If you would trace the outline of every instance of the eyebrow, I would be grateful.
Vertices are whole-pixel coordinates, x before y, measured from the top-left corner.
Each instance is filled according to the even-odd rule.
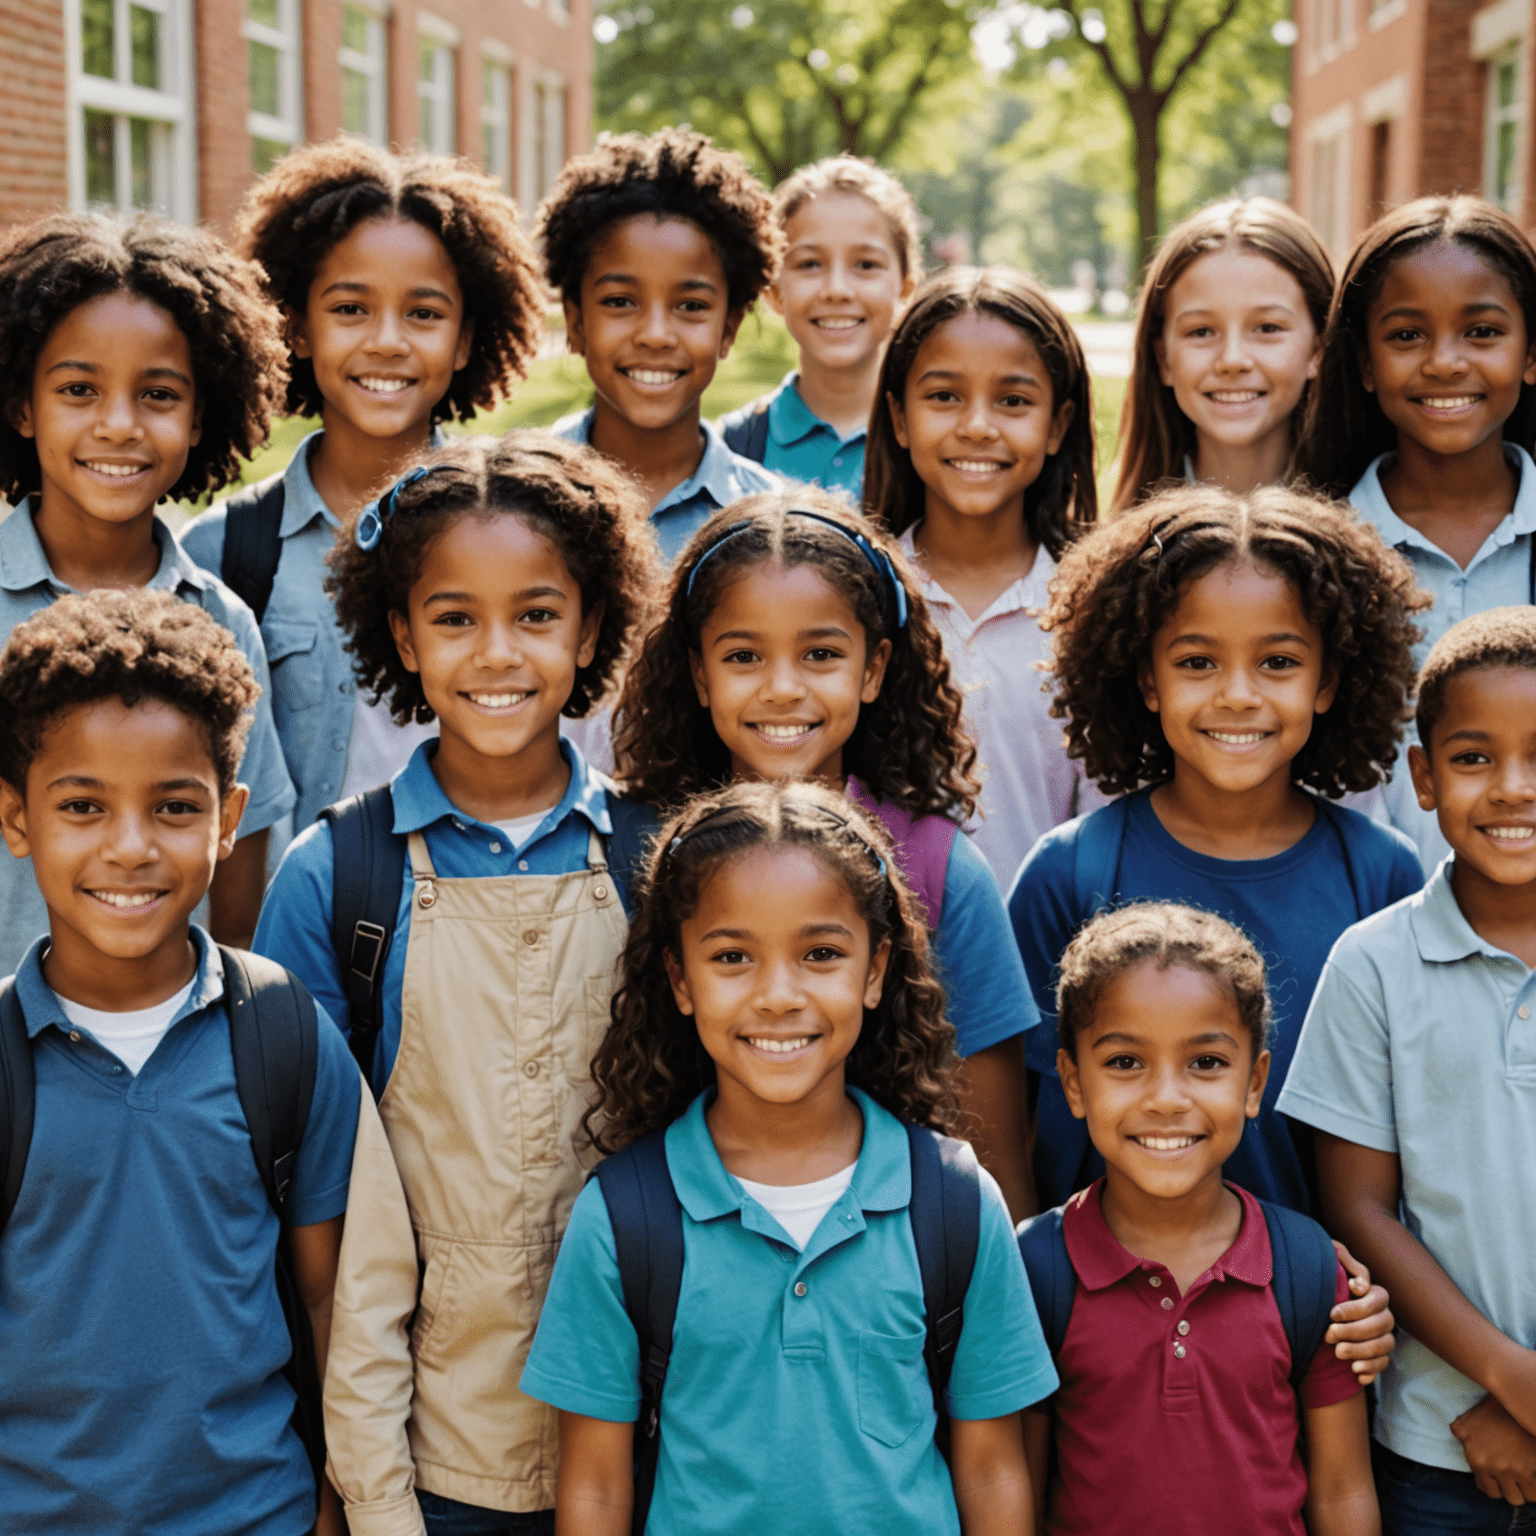
[[[550,585],[539,585],[518,590],[511,594],[513,601],[524,601],[539,597],[566,598],[570,595],[562,588]],[[423,606],[439,602],[471,603],[476,600],[475,594],[464,591],[452,590],[442,590],[432,593],[423,599]]]
[[[608,283],[637,285],[641,280],[637,275],[620,272],[609,272],[593,279],[593,287]],[[676,285],[683,291],[707,291],[713,293],[718,291],[717,285],[707,278],[698,276],[684,279]]]
[[[372,285],[356,280],[337,280],[329,285],[321,294],[322,298],[336,292],[351,293],[367,293],[372,291]],[[409,290],[408,297],[417,298],[436,298],[451,305],[454,301],[451,295],[444,290],[430,285],[422,285]]]
[[[1211,1030],[1180,1040],[1179,1045],[1187,1048],[1193,1046],[1226,1043],[1236,1046],[1239,1042],[1228,1031]],[[1095,1038],[1091,1043],[1094,1048],[1107,1044],[1143,1045],[1146,1038],[1123,1031],[1110,1031]]]
[[[1169,646],[1184,644],[1196,644],[1206,646],[1214,646],[1220,643],[1216,637],[1193,633],[1176,636],[1168,642]],[[1276,632],[1262,637],[1262,643],[1267,645],[1289,642],[1307,646],[1311,644],[1304,636],[1291,632]]]
[[[797,632],[795,639],[802,640],[821,638],[836,638],[851,639],[849,632],[840,626],[834,624],[808,628]],[[750,640],[755,641],[761,639],[761,632],[748,629],[736,629],[726,631],[715,637],[715,645],[727,640]]]
[[[1485,742],[1492,739],[1492,733],[1486,730],[1472,727],[1465,727],[1449,733],[1443,740],[1443,744],[1458,740]]]
[[[106,781],[93,776],[80,774],[64,774],[50,782],[47,788],[75,787],[93,789],[107,788]],[[206,782],[195,777],[185,776],[155,782],[150,788],[159,792],[190,789],[205,790],[209,788]]]
[[[1511,314],[1509,309],[1499,301],[1483,300],[1466,304],[1462,308],[1463,315],[1491,311],[1507,316]],[[1420,317],[1426,312],[1422,306],[1401,305],[1383,313],[1378,319],[1378,323],[1384,323],[1396,317]]]
[[[928,379],[941,380],[962,377],[960,370],[930,368],[924,371],[915,382],[920,385]],[[1015,372],[1003,376],[998,382],[1004,384],[1022,384],[1038,386],[1039,380],[1031,374],[1023,372]]]
[[[827,934],[837,934],[852,938],[852,931],[842,924],[835,921],[805,925],[800,931],[800,937]],[[750,936],[749,931],[726,927],[717,927],[701,935],[699,942],[704,943],[716,938],[727,938],[746,941]]]

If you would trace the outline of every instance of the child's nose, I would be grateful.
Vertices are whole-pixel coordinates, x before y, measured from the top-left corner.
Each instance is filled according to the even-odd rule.
[[[379,313],[370,338],[370,345],[374,350],[398,354],[403,353],[410,348],[404,327],[399,316],[386,307]]]
[[[142,435],[142,424],[137,410],[135,397],[127,392],[107,394],[103,398],[96,425],[97,433],[118,440],[131,439]]]
[[[637,338],[639,344],[656,348],[665,348],[673,345],[675,339],[671,322],[671,311],[665,303],[659,303],[643,308],[641,325]]]
[[[801,697],[806,690],[799,670],[792,659],[785,658],[770,666],[767,672],[764,687],[766,697],[781,701]]]

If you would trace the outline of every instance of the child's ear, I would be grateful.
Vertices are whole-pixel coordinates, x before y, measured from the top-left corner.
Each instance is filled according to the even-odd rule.
[[[24,398],[16,404],[12,418],[12,425],[22,437],[30,439],[35,438],[35,427],[32,418],[30,398]]]
[[[238,782],[228,795],[222,800],[219,811],[219,822],[220,826],[217,859],[221,861],[229,857],[237,841],[239,824],[249,799],[249,787]]]
[[[1075,402],[1067,399],[1055,413],[1047,440],[1046,450],[1047,456],[1054,456],[1060,449],[1067,433],[1075,417]]]
[[[1162,336],[1157,336],[1153,342],[1153,350],[1160,381],[1166,387],[1172,387],[1173,381],[1167,358],[1166,344]]]
[[[708,709],[710,705],[707,676],[702,657],[698,652],[689,652],[689,664],[697,695],[701,707]]]
[[[296,357],[308,360],[312,355],[307,316],[291,306],[283,305],[286,335],[289,348]]]
[[[1368,346],[1360,349],[1357,359],[1362,386],[1368,392],[1375,393],[1374,373]]]
[[[11,854],[17,858],[26,858],[31,854],[25,803],[21,790],[7,782],[0,781],[0,831]]]
[[[676,1004],[683,1015],[691,1017],[696,1013],[690,990],[682,964],[674,954],[666,950],[663,958],[666,971]]]
[[[892,645],[890,639],[883,639],[867,657],[860,697],[862,703],[872,703],[879,697],[892,651]]]
[[[777,279],[764,290],[764,296],[774,312],[782,317],[784,313],[782,297]]]
[[[396,610],[391,610],[388,615],[390,627],[400,660],[407,670],[414,673],[420,673],[420,665],[415,655],[408,617]]]
[[[728,357],[741,325],[752,306],[748,305],[742,308],[728,313],[726,319],[718,356],[722,362]]]
[[[1413,744],[1408,747],[1408,760],[1412,782],[1419,805],[1424,811],[1434,813],[1437,809],[1437,800],[1430,757],[1422,745]]]
[[[1158,713],[1160,708],[1154,672],[1149,658],[1143,657],[1138,661],[1137,668],[1138,686],[1147,708],[1154,713]]]
[[[606,605],[602,600],[593,605],[590,611],[583,615],[576,659],[578,668],[584,668],[591,664],[601,632],[601,627]]]
[[[568,350],[572,355],[584,356],[586,346],[583,319],[580,305],[569,299],[564,299],[563,306],[566,324]]]
[[[1326,713],[1331,707],[1336,698],[1339,682],[1339,678],[1337,668],[1330,666],[1324,669],[1324,674],[1314,702],[1314,713],[1320,715]]]
[[[1059,1048],[1057,1058],[1058,1075],[1071,1112],[1077,1119],[1086,1119],[1086,1108],[1076,1060],[1063,1048]]]
[[[472,351],[475,332],[475,324],[472,317],[466,317],[462,324],[455,354],[454,371],[460,371],[467,366]]]
[[[1536,337],[1532,337],[1526,353],[1526,365],[1522,376],[1523,382],[1527,385],[1536,384]]]
[[[910,450],[910,443],[904,409],[891,392],[886,391],[886,400],[892,423],[894,434],[899,445],[905,450]]]
[[[1259,1052],[1253,1064],[1246,1096],[1245,1107],[1245,1117],[1253,1121],[1260,1114],[1265,1087],[1267,1083],[1271,1062],[1271,1053],[1267,1049]]]
[[[891,940],[887,936],[880,944],[872,955],[863,998],[863,1008],[871,1010],[878,1006],[883,992],[883,986],[891,951]]]

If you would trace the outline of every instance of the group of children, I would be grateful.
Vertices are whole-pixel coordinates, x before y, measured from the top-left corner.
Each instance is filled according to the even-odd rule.
[[[15,506],[0,528],[0,829],[6,842],[0,1031],[0,1531],[280,1536],[761,1531],[1405,1533],[1536,1529],[1536,1208],[1527,1178],[1536,1129],[1536,250],[1504,214],[1466,197],[1409,203],[1368,230],[1340,280],[1304,220],[1264,199],[1211,207],[1170,233],[1145,276],[1112,517],[1098,518],[1089,371],[1071,324],[1036,282],[1002,267],[923,275],[915,209],[893,176],[846,156],[802,169],[770,196],[739,159],[679,129],[607,139],[565,168],[525,238],[512,203],[464,163],[340,142],[294,151],[252,189],[233,244],[159,222],[48,216],[0,238],[0,490]],[[445,434],[514,390],[543,336],[547,282],[593,385],[592,408],[548,431]],[[766,296],[801,350],[779,388],[715,426],[699,404],[751,304]],[[176,542],[154,508],[227,486],[280,409],[319,418],[282,473],[214,504]]]

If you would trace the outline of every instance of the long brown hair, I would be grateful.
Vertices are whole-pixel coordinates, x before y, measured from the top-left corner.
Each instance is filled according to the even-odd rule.
[[[1121,449],[1112,510],[1120,512],[1168,481],[1183,478],[1185,458],[1196,451],[1195,427],[1177,404],[1172,386],[1162,383],[1156,348],[1164,333],[1168,300],[1172,286],[1198,258],[1236,243],[1270,260],[1293,277],[1301,287],[1318,338],[1323,336],[1335,282],[1331,258],[1311,225],[1294,210],[1272,199],[1258,197],[1218,203],[1197,212],[1168,232],[1148,268],[1140,302],[1129,385],[1122,408]],[[1309,382],[1292,418],[1295,425],[1303,423],[1312,388]]]

